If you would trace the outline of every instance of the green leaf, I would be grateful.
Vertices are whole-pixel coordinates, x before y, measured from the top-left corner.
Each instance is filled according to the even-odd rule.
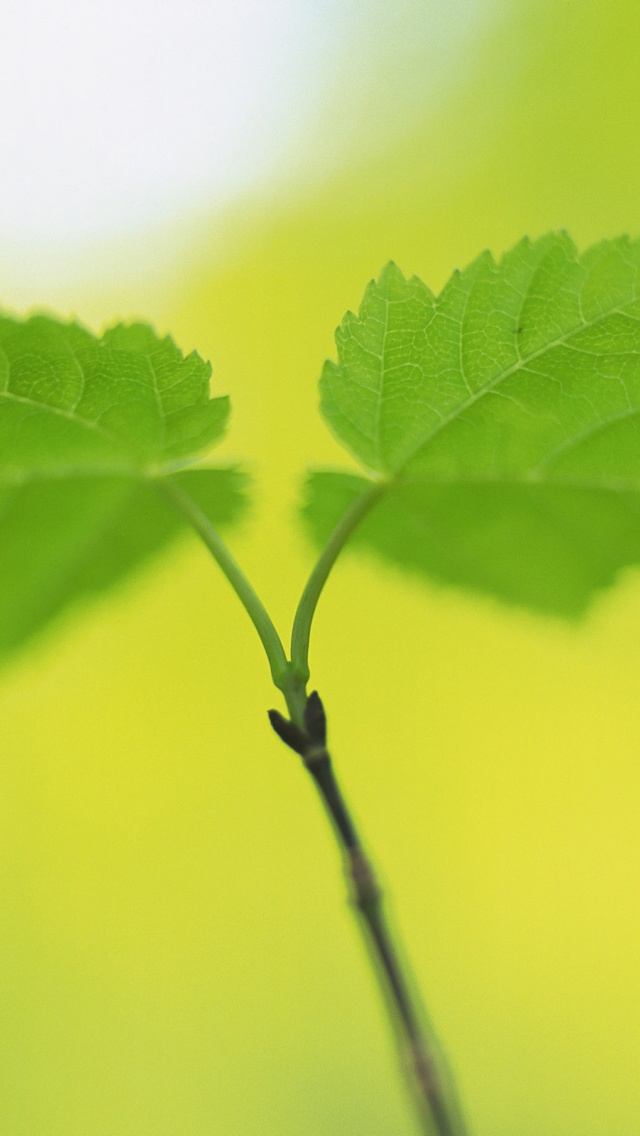
[[[520,243],[497,264],[488,252],[451,278],[437,299],[417,277],[407,280],[393,263],[368,287],[358,316],[348,312],[336,335],[338,363],[327,362],[321,380],[322,411],[331,429],[372,476],[383,481],[387,492],[356,533],[357,542],[434,579],[488,592],[505,600],[564,615],[577,615],[585,609],[595,590],[611,583],[622,567],[640,562],[640,243],[624,238],[604,242],[579,255],[569,237],[562,233]],[[323,540],[350,501],[370,484],[362,478],[328,471],[311,474],[304,512],[317,538]]]
[[[77,324],[63,324],[50,317],[36,316],[24,322],[0,316],[0,657],[15,648],[78,597],[107,588],[170,541],[181,530],[181,522],[155,488],[163,478],[173,476],[193,496],[214,523],[232,522],[242,510],[245,480],[237,470],[188,468],[223,434],[229,412],[227,397],[209,398],[210,366],[194,353],[184,358],[171,339],[159,339],[150,327],[141,324],[113,327],[99,340]]]

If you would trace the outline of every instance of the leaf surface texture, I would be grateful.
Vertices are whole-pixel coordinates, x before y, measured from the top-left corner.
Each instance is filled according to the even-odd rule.
[[[393,263],[367,289],[358,316],[348,312],[336,334],[338,362],[326,362],[320,383],[322,412],[330,428],[370,476],[385,482],[385,496],[363,523],[354,539],[391,559],[439,581],[471,587],[512,602],[568,616],[583,612],[595,590],[610,583],[622,567],[640,561],[640,243],[621,238],[596,245],[580,256],[568,235],[558,232],[534,242],[524,239],[497,264],[488,252],[451,278],[437,298],[417,277],[407,280]],[[315,471],[309,479],[305,514],[319,540],[325,538],[348,502],[368,487],[365,479],[330,471]]]

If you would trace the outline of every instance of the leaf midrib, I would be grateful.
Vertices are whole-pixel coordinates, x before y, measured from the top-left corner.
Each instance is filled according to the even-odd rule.
[[[605,320],[617,314],[624,314],[635,322],[640,323],[638,319],[630,315],[626,310],[632,304],[637,302],[637,297],[605,312],[592,320],[588,321],[583,320],[563,334],[529,355],[520,357],[514,364],[487,382],[435,426],[430,428],[403,459],[400,472],[415,458],[419,451],[428,446],[431,441],[482,398],[491,392],[505,380],[557,347],[568,342],[575,335],[586,328],[596,327]]]
[[[0,391],[0,398],[31,407],[42,413],[54,415],[75,423],[98,434],[117,447],[121,448],[121,439],[103,428],[94,421],[84,419],[72,410],[68,410],[43,402],[39,402],[26,396],[17,395],[11,391]]]
[[[635,480],[610,478],[597,480],[571,476],[549,478],[540,476],[536,471],[530,471],[521,475],[511,474],[501,476],[489,475],[469,476],[408,476],[400,475],[396,478],[382,483],[390,493],[397,488],[416,486],[421,487],[485,487],[514,487],[562,489],[582,491],[622,493],[627,492],[640,493],[640,476]]]
[[[386,349],[389,330],[389,317],[391,300],[388,296],[384,298],[385,308],[385,316],[380,355],[379,354],[380,368],[380,381],[377,393],[376,402],[374,428],[373,437],[375,441],[378,465],[382,465],[381,450],[381,439],[380,422],[384,397],[386,369]]]
[[[210,472],[228,467],[206,465],[201,454],[193,459],[160,464],[143,467],[103,464],[93,464],[89,466],[73,465],[39,466],[27,470],[17,469],[0,469],[0,489],[4,486],[15,487],[41,481],[60,481],[78,479],[91,479],[114,478],[139,482],[153,483],[183,472],[194,471]]]

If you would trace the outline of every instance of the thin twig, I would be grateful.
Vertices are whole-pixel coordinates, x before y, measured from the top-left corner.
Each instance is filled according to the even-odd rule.
[[[420,1023],[420,1017],[384,913],[382,893],[369,860],[364,851],[336,778],[326,743],[326,717],[318,693],[313,691],[306,703],[303,729],[274,710],[268,712],[272,727],[284,742],[300,755],[318,790],[329,815],[346,863],[352,895],[383,992],[392,1009],[403,1054],[407,1058],[425,1132],[432,1136],[465,1136],[465,1127],[451,1090],[446,1091],[435,1055],[436,1045],[428,1042]]]

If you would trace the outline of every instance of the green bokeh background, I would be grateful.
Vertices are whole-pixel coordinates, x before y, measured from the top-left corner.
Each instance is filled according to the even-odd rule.
[[[4,673],[0,695],[1,772],[0,1132],[15,1136],[395,1136],[416,1131],[372,980],[344,896],[344,882],[324,817],[294,759],[267,730],[265,710],[276,702],[252,627],[203,549],[191,538],[101,605],[66,621]],[[429,587],[376,562],[345,556],[321,601],[312,648],[313,679],[329,708],[332,744],[346,789],[393,896],[393,913],[460,1085],[474,1136],[637,1136],[640,1125],[637,1084],[640,1061],[639,771],[640,575],[630,571],[578,628],[504,609],[484,599]],[[235,410],[225,455],[249,460],[258,485],[253,513],[230,542],[284,633],[314,554],[293,518],[300,476],[307,462],[350,465],[317,417],[315,383],[342,312],[358,303],[365,283],[389,257],[436,287],[485,246],[499,253],[522,236],[565,226],[581,246],[618,232],[640,233],[640,8],[635,0],[513,0],[471,51],[452,93],[404,127],[405,107],[392,114],[399,72],[369,70],[373,103],[390,107],[383,129],[364,115],[340,170],[323,179],[316,153],[311,175],[198,222],[197,246],[164,281],[68,293],[68,304],[96,325],[122,314],[143,314],[214,361],[214,392],[229,391]],[[338,74],[330,107],[317,129],[318,153],[331,144],[332,117],[350,114],[349,76]]]

